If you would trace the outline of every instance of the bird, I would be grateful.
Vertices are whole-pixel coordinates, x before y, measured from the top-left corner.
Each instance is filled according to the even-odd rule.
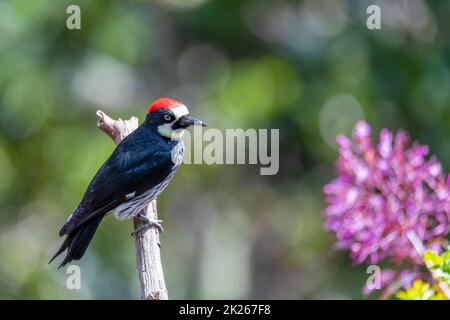
[[[204,122],[190,115],[186,106],[177,100],[169,98],[159,98],[150,105],[144,122],[134,131],[122,140],[97,172],[88,186],[81,200],[65,222],[59,232],[59,236],[67,236],[60,247],[48,263],[50,263],[67,249],[66,255],[58,269],[73,261],[80,260],[86,251],[102,219],[111,213],[119,220],[124,220],[136,217],[143,219],[147,226],[161,227],[158,221],[149,219],[140,213],[168,186],[181,164],[184,152],[183,134],[185,129],[193,125],[206,126]]]

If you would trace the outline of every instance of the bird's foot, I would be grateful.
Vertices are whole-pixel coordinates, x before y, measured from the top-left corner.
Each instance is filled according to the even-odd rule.
[[[160,234],[161,233],[163,232],[163,228],[161,224],[162,222],[162,220],[153,220],[141,214],[140,213],[137,217],[143,221],[145,223],[139,227],[133,232],[132,231],[131,236],[134,236],[140,232],[147,230],[152,227],[156,228]]]

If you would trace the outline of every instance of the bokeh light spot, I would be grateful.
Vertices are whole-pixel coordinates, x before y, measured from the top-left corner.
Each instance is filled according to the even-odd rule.
[[[354,96],[347,94],[340,95],[337,95],[331,98],[326,102],[319,115],[319,127],[321,136],[327,144],[333,148],[338,149],[335,140],[337,135],[342,133],[349,135],[355,123],[359,120],[364,119],[364,113],[359,103]]]

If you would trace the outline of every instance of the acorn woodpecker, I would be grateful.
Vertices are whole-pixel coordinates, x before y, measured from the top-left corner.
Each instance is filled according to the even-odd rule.
[[[100,222],[111,211],[117,219],[122,220],[138,216],[145,218],[139,214],[154,199],[161,193],[173,177],[182,162],[184,150],[184,143],[182,139],[184,129],[192,125],[206,126],[206,124],[190,115],[186,106],[175,100],[167,98],[160,98],[149,106],[145,122],[120,142],[110,157],[100,168],[90,183],[81,201],[60,230],[59,235],[67,237],[49,263],[67,249],[67,254],[59,268],[74,260],[79,260],[84,254]],[[156,221],[145,221],[154,226],[159,226]]]

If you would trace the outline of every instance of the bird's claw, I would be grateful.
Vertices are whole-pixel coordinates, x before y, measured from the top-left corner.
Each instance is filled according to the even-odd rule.
[[[139,218],[143,220],[145,223],[137,228],[135,231],[131,233],[131,236],[135,236],[136,235],[140,232],[144,231],[152,227],[156,228],[160,234],[161,233],[163,232],[163,228],[161,224],[162,222],[162,220],[152,220],[142,215],[140,215]]]

